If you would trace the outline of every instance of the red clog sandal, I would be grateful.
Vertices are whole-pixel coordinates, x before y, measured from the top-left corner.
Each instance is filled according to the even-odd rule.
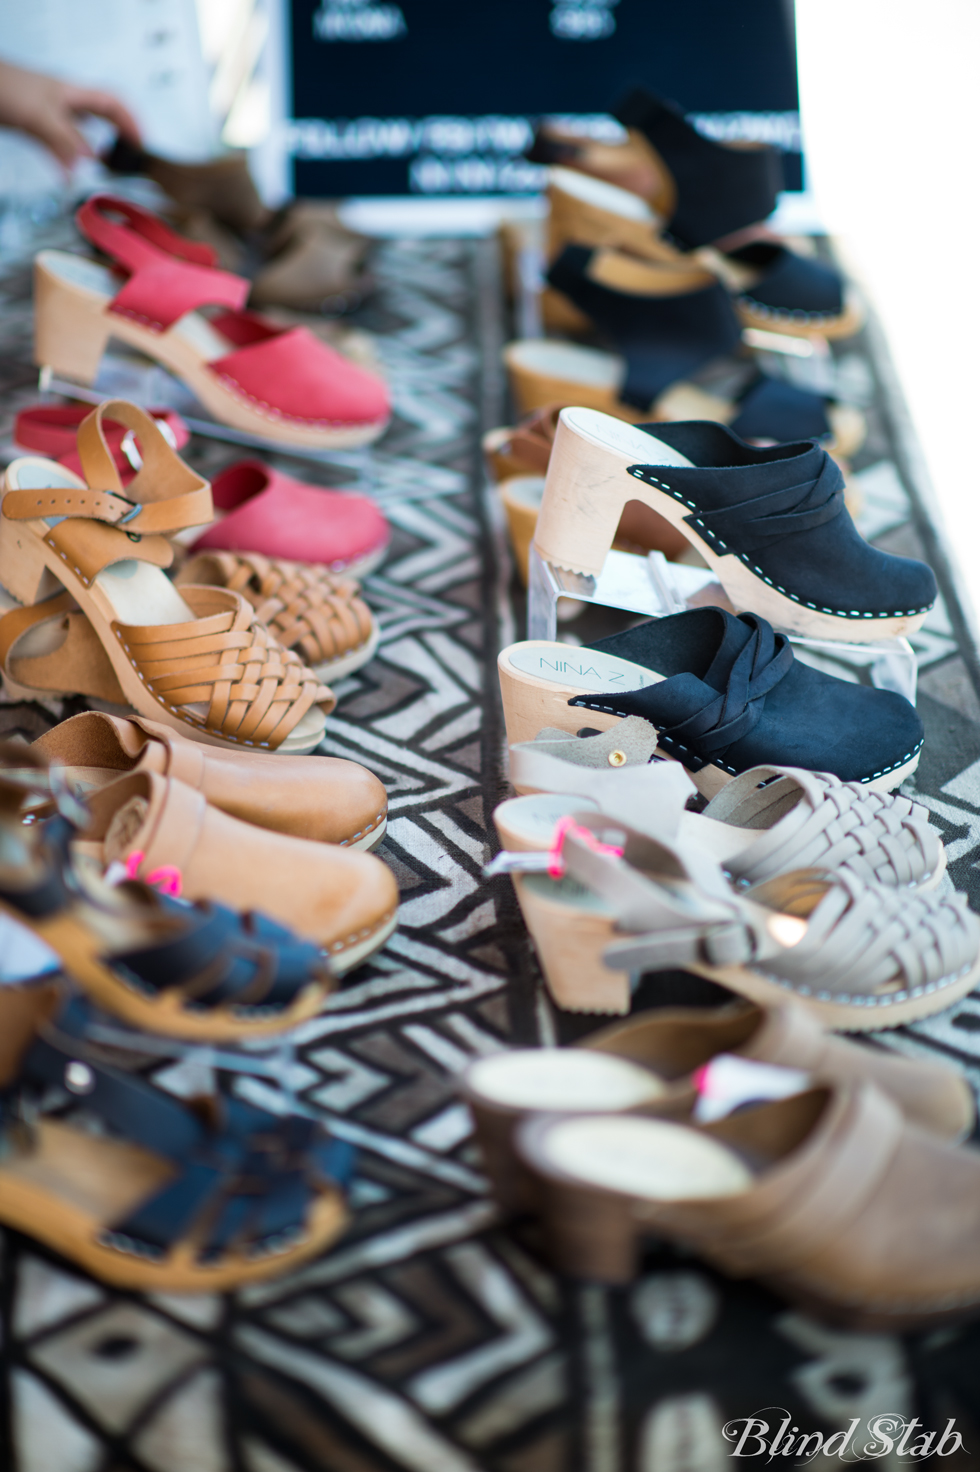
[[[105,346],[111,336],[140,351],[182,380],[216,420],[283,445],[318,449],[352,447],[369,443],[383,432],[391,412],[383,382],[326,346],[305,328],[282,329],[256,314],[243,311],[251,283],[214,267],[215,253],[207,246],[183,239],[148,212],[127,200],[96,194],[77,211],[76,222],[84,236],[114,262],[114,270],[68,252],[42,250],[35,260],[35,361],[86,385],[94,382]]]
[[[365,495],[307,485],[256,460],[246,460],[229,467],[212,482],[212,494],[216,519],[193,544],[193,551],[213,550],[258,553],[271,559],[324,564],[330,571],[360,578],[372,570],[384,556],[390,536],[388,523],[376,504]]]

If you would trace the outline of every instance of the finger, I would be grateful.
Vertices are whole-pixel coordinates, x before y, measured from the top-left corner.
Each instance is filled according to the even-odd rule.
[[[70,168],[79,157],[92,157],[92,151],[87,141],[75,126],[69,114],[64,115],[48,113],[28,129],[66,168]]]
[[[73,112],[87,112],[103,118],[112,123],[127,140],[137,145],[142,141],[139,126],[134,117],[122,101],[113,94],[97,89],[70,87],[65,98]]]

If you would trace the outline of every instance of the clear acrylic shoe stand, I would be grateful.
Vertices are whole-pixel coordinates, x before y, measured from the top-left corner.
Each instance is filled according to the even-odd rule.
[[[600,576],[594,577],[569,572],[543,560],[532,542],[529,558],[527,639],[556,640],[559,599],[572,599],[656,618],[702,606],[733,608],[711,570],[669,562],[660,551],[643,556],[614,550],[608,553]],[[900,693],[914,704],[916,693],[917,661],[909,640],[900,637],[869,644],[819,640],[791,634],[790,641],[797,659],[836,677]]]
[[[224,425],[211,417],[193,393],[164,369],[137,355],[112,351],[103,356],[94,385],[84,386],[56,376],[50,368],[42,368],[38,377],[41,393],[60,395],[95,404],[109,398],[124,398],[147,408],[161,407],[177,410],[192,432],[253,450],[287,456],[343,469],[347,473],[345,483],[348,488],[369,493],[374,485],[374,463],[370,446],[349,450],[319,450],[285,444]]]

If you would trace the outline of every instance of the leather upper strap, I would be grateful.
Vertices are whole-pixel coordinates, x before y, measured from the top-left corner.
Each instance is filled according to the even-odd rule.
[[[209,523],[214,516],[209,482],[191,470],[169,445],[153,418],[135,405],[121,399],[101,402],[79,425],[77,441],[86,487],[58,487],[7,491],[3,499],[3,514],[10,519],[87,519],[121,527],[132,536],[169,532]],[[143,465],[124,492],[116,461],[108,443],[104,426],[106,420],[119,422],[139,436]]]
[[[8,658],[18,642],[30,629],[50,619],[63,616],[76,607],[70,593],[64,592],[37,604],[13,608],[0,617],[0,670],[6,670]]]
[[[75,216],[79,229],[92,243],[132,274],[111,304],[111,311],[133,318],[155,331],[165,330],[187,313],[204,305],[222,306],[236,311],[245,306],[250,287],[248,280],[214,268],[215,254],[209,247],[187,240],[171,231],[152,214],[129,201],[109,195],[94,195],[82,205]]]
[[[771,546],[788,536],[822,525],[840,515],[844,508],[844,480],[839,467],[829,455],[824,454],[820,473],[814,480],[743,502],[713,510],[700,509],[685,516],[684,520],[720,554],[754,552]],[[657,485],[661,467],[630,466],[629,473],[650,484]]]

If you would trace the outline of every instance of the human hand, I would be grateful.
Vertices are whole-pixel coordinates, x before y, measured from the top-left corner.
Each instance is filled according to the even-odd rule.
[[[0,62],[0,125],[17,129],[36,138],[68,169],[81,157],[91,157],[94,153],[76,124],[81,115],[91,114],[104,118],[116,127],[121,135],[135,145],[141,144],[138,124],[123,103],[111,93],[82,86]]]

